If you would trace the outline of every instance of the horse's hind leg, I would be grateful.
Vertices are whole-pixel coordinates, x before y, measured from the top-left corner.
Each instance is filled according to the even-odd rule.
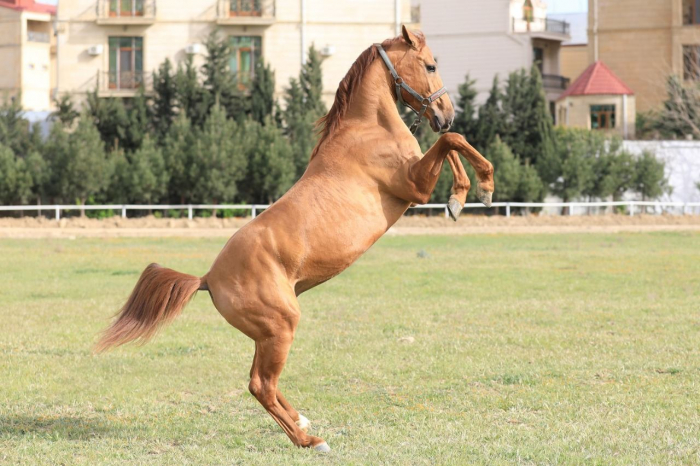
[[[281,392],[278,387],[276,394],[276,397],[281,406],[286,410],[289,415],[301,429],[305,432],[308,430],[310,423],[308,419],[293,408],[290,403],[286,400]],[[251,365],[250,378],[252,379],[257,357],[257,344],[254,359],[252,367]]]
[[[277,387],[279,377],[286,361],[293,338],[293,331],[257,341],[256,342],[256,354],[251,372],[250,391],[280,426],[296,446],[303,447],[312,447],[322,452],[331,450],[323,439],[306,434],[295,421],[283,404],[291,407],[281,395]]]

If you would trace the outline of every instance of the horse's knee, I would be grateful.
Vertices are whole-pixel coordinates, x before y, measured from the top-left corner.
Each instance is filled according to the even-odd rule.
[[[257,399],[262,396],[262,384],[260,379],[258,378],[251,378],[248,388],[250,393]]]

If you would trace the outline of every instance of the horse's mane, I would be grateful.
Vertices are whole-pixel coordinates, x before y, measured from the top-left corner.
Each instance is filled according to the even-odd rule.
[[[341,81],[338,88],[333,105],[328,113],[317,121],[316,128],[320,136],[319,140],[312,152],[311,159],[314,158],[323,142],[338,129],[343,118],[344,117],[356,91],[359,87],[364,76],[372,63],[379,55],[376,47],[372,45],[362,52],[350,68],[347,74]],[[386,49],[399,42],[405,41],[400,36],[395,38],[385,40],[381,45]],[[419,40],[418,49],[421,49],[425,44],[425,40],[423,35],[419,31],[415,31],[414,36]]]

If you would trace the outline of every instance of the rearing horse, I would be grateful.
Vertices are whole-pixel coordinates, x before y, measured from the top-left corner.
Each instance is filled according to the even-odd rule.
[[[494,186],[492,165],[457,133],[445,133],[424,155],[396,109],[397,98],[416,109],[421,107],[434,132],[448,131],[455,113],[448,96],[430,93],[443,87],[434,58],[421,33],[410,32],[404,26],[401,36],[370,47],[361,54],[340,84],[331,110],[321,121],[321,136],[303,176],[282,198],[231,237],[206,275],[200,278],[151,264],[143,272],[126,304],[98,343],[96,349],[100,351],[138,339],[146,341],[163,324],[174,319],[197,290],[208,290],[216,308],[227,321],[255,342],[255,353],[250,374],[249,390],[296,445],[326,451],[331,450],[323,439],[306,434],[310,422],[295,410],[278,389],[278,380],[285,364],[301,314],[297,296],[341,273],[375,243],[413,204],[427,203],[447,158],[455,175],[449,209],[456,219],[464,204],[470,184],[458,154],[464,156],[474,168],[479,182],[478,194],[482,202],[489,205]]]

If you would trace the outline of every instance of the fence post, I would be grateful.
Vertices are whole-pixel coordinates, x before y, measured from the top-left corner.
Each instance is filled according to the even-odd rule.
[[[124,205],[122,205],[121,214],[122,218],[126,218],[127,214],[126,213],[126,206]]]
[[[629,216],[634,216],[634,204],[630,202],[629,207]]]
[[[188,206],[188,219],[191,220],[193,219],[193,209],[191,204],[189,205]]]
[[[510,202],[507,202],[506,205],[506,217],[509,218],[510,218],[511,214],[511,209]]]
[[[688,215],[688,208],[687,203],[684,203],[683,206],[682,211],[682,215],[684,216]]]
[[[569,203],[569,216],[572,216],[573,215],[574,205],[571,203]]]
[[[60,208],[57,206],[56,205],[55,212],[55,220],[58,221],[60,220]]]
[[[448,219],[449,219],[449,212],[448,207],[446,204],[444,210],[445,214],[445,218]]]
[[[256,206],[254,205],[252,205],[251,208],[251,216],[252,218],[256,218],[257,212]]]

